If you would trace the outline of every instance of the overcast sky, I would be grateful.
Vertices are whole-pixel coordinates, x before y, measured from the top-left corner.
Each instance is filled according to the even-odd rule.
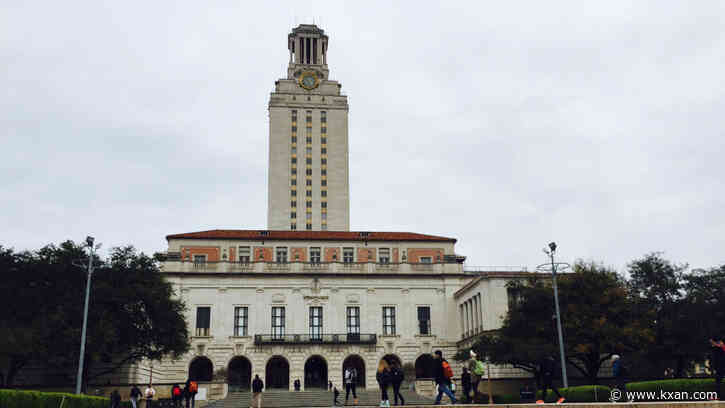
[[[92,235],[106,247],[131,244],[148,253],[166,249],[166,234],[215,229],[259,229],[266,228],[269,95],[277,79],[286,76],[288,32],[299,23],[317,22],[329,36],[329,72],[349,98],[351,225],[352,230],[412,231],[458,238],[457,252],[468,257],[467,265],[506,265],[534,267],[547,260],[540,249],[555,239],[562,261],[596,260],[623,270],[628,261],[652,251],[664,251],[667,258],[701,268],[725,264],[725,171],[723,126],[725,122],[725,7],[723,1],[483,2],[433,4],[390,2],[95,1],[4,1],[0,1],[0,152],[0,245],[24,249]]]

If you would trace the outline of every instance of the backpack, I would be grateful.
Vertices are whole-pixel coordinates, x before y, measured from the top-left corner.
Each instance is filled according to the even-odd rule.
[[[478,376],[480,376],[484,375],[485,371],[485,368],[483,362],[479,360],[477,360],[474,368],[473,369],[473,373]]]
[[[173,396],[177,397],[180,396],[181,396],[181,389],[178,387],[174,387],[173,390]]]
[[[453,371],[450,365],[447,361],[444,360],[442,363],[443,373],[445,377],[449,379],[453,377]]]
[[[189,385],[189,392],[192,393],[197,393],[198,391],[198,385],[196,381],[191,381]]]

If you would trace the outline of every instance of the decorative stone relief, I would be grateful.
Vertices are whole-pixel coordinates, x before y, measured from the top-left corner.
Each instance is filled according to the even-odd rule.
[[[272,297],[272,302],[275,303],[284,303],[285,301],[285,295],[280,293],[276,294],[275,293]]]
[[[349,303],[359,303],[360,299],[359,295],[357,294],[348,294],[346,297],[346,301]]]
[[[264,289],[260,288],[257,288],[256,291],[256,293],[264,293]]]
[[[219,287],[218,290],[219,293],[225,293],[227,292],[227,288],[225,287]]]
[[[373,288],[368,288],[367,291],[368,294],[373,294],[375,293],[375,289]]]
[[[406,288],[401,290],[401,294],[407,295],[409,293],[409,289]]]

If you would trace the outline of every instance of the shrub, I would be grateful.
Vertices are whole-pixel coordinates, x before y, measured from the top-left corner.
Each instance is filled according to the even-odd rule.
[[[63,403],[63,408],[107,408],[110,404],[109,398],[105,398],[83,395],[78,395],[66,393],[52,392],[9,390],[0,390],[0,407],[5,408],[59,408],[62,401]],[[122,403],[122,407],[126,406],[130,406],[130,403]]]
[[[566,402],[608,402],[610,398],[610,388],[602,385],[585,385],[566,388],[558,388],[558,390],[566,400]],[[554,402],[558,398],[554,392],[549,389],[544,400],[546,402]],[[536,395],[536,399],[541,399],[542,391],[538,391]]]
[[[626,383],[626,392],[654,392],[654,398],[659,398],[660,391],[669,392],[685,392],[690,394],[690,399],[694,399],[693,392],[715,392],[715,382],[713,378],[707,379],[676,379],[652,381],[647,381]]]

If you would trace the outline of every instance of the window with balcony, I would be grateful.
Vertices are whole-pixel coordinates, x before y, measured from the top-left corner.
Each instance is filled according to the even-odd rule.
[[[392,336],[396,334],[395,309],[396,308],[391,306],[383,307],[383,335],[387,335]]]
[[[309,307],[309,335],[312,340],[322,340],[323,320],[322,307]]]
[[[206,306],[202,307],[197,307],[196,314],[196,329],[195,336],[210,336],[210,307]]]
[[[389,264],[390,262],[390,249],[388,248],[380,248],[379,251],[379,263],[382,264]]]
[[[432,257],[420,257],[419,262],[425,264],[431,264],[432,262]]]
[[[285,332],[285,307],[272,307],[272,335],[273,339],[283,339]]]
[[[249,263],[251,259],[251,251],[250,247],[246,246],[247,247],[240,246],[239,249],[239,262],[242,263]]]
[[[234,328],[234,336],[248,336],[248,307],[235,307]]]
[[[320,263],[321,261],[321,248],[311,248],[310,251],[310,262],[313,263]]]
[[[349,336],[351,334],[359,336],[360,330],[360,308],[357,306],[348,306],[347,309],[347,332]]]
[[[419,334],[422,335],[431,335],[430,318],[430,306],[419,306],[417,309],[418,314]]]
[[[343,251],[343,262],[346,263],[353,263],[354,261],[354,249],[352,248],[344,248]]]
[[[198,265],[206,263],[206,255],[195,255],[194,254],[193,259],[194,264]]]
[[[279,263],[287,263],[287,258],[288,260],[287,253],[287,248],[285,247],[278,247],[276,250],[276,262]]]

